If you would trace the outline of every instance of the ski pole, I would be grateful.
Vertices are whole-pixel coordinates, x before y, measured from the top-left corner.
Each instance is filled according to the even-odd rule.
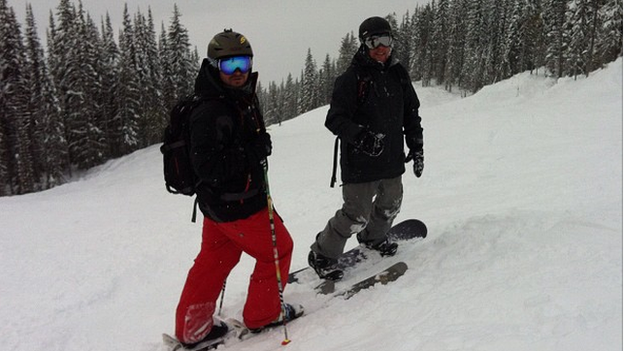
[[[226,280],[224,280],[224,281],[221,293],[220,302],[219,306],[218,315],[221,316],[222,309],[223,305],[224,297],[226,286]]]
[[[286,345],[292,341],[288,337],[288,333],[286,325],[287,324],[285,316],[285,305],[283,295],[283,287],[279,262],[279,257],[277,248],[277,244],[273,208],[272,199],[270,192],[268,174],[268,162],[265,158],[262,162],[266,186],[267,200],[268,212],[272,239],[274,259],[276,269],[276,273],[279,295],[281,306],[281,310],[280,314],[282,321],[285,337],[281,344]]]

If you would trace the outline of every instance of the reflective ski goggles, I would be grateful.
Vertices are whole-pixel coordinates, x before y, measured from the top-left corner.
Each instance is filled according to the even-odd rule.
[[[241,73],[246,73],[250,71],[252,67],[252,58],[249,56],[236,56],[218,60],[218,67],[221,72],[227,75],[233,74],[236,70],[240,70]]]
[[[383,35],[374,35],[369,37],[364,40],[364,44],[370,49],[372,49],[376,48],[380,46],[391,47],[393,43],[393,39],[390,35],[386,34],[381,34]]]

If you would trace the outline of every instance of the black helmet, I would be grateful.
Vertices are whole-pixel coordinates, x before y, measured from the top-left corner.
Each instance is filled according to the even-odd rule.
[[[362,41],[372,35],[379,34],[392,34],[392,30],[390,25],[388,21],[383,18],[379,17],[370,17],[362,22],[359,28],[359,37]]]
[[[214,36],[208,46],[207,55],[211,62],[215,62],[222,58],[242,55],[253,56],[253,52],[250,44],[246,37],[239,33],[231,31],[233,29],[224,29],[224,31]]]

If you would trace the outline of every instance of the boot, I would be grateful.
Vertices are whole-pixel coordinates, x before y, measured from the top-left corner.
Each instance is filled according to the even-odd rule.
[[[221,320],[218,325],[215,323],[208,334],[200,341],[196,343],[190,344],[182,343],[182,346],[186,349],[191,350],[198,349],[202,349],[213,344],[222,343],[222,338],[228,333],[229,329],[227,325]]]
[[[390,242],[387,238],[381,242],[373,245],[369,242],[360,242],[367,248],[379,252],[381,256],[385,257],[393,256],[396,254],[398,247],[398,243]]]
[[[284,313],[280,315],[277,319],[270,323],[264,326],[257,328],[249,328],[251,333],[258,333],[264,330],[264,329],[271,328],[282,325],[284,321],[289,322],[297,318],[298,318],[304,314],[304,310],[303,306],[298,304],[296,305],[285,303],[284,306]]]
[[[308,257],[308,263],[315,271],[321,279],[336,280],[340,280],[344,276],[344,272],[340,269],[336,268],[337,260],[326,257],[311,250]]]

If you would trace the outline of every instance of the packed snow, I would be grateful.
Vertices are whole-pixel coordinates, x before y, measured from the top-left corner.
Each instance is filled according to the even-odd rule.
[[[329,351],[368,350],[418,351],[492,350],[571,351],[622,350],[622,58],[588,77],[554,79],[527,72],[484,89],[469,98],[435,87],[423,88],[416,82],[425,132],[425,172],[419,180],[409,170],[404,176],[405,196],[399,219],[420,218],[430,227],[427,239],[400,244],[397,255],[359,273],[363,277],[400,260],[410,267],[397,282],[363,291],[348,300],[315,295],[312,289],[318,281],[286,286],[285,301],[304,304],[307,315],[287,325],[291,344],[281,347],[285,332],[281,327],[241,342],[233,341],[219,349],[236,351],[251,350]],[[167,194],[163,185],[160,153],[156,145],[91,170],[74,181],[42,193],[0,198],[0,330],[3,350],[54,351],[121,350],[162,351],[161,332],[173,333],[175,308],[187,273],[199,249],[201,225],[191,223],[192,198]],[[279,125],[270,126],[275,152],[270,158],[270,185],[275,204],[295,240],[292,269],[305,267],[309,245],[341,204],[340,187],[329,188],[334,138],[323,126],[326,106]],[[227,281],[222,316],[240,318],[253,261],[246,256]]]

